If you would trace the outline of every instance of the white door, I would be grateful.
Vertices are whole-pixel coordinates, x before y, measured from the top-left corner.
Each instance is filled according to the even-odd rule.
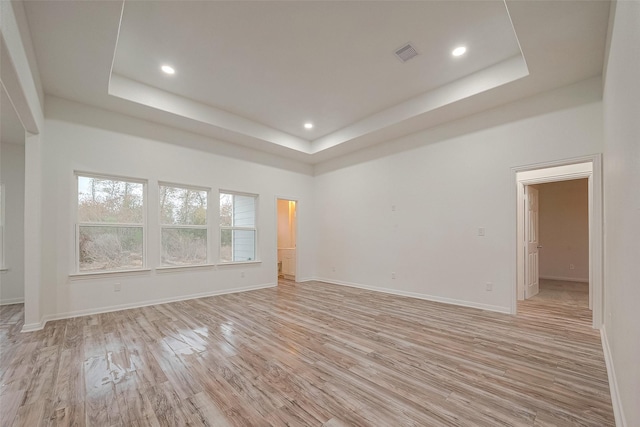
[[[526,248],[525,263],[525,275],[526,281],[525,294],[525,298],[529,298],[539,293],[539,250],[541,246],[539,244],[539,215],[538,190],[530,186],[525,186],[525,199],[526,203],[525,216],[525,244]]]

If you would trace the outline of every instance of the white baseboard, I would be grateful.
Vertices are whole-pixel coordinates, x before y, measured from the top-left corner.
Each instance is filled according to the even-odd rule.
[[[31,332],[41,330],[43,329],[45,325],[47,320],[42,319],[42,321],[35,323],[28,324],[24,324],[21,330],[21,332]]]
[[[276,283],[265,284],[231,289],[213,291],[151,300],[141,302],[124,304],[106,307],[73,311],[44,316],[40,323],[25,324],[22,329],[22,332],[30,332],[43,329],[48,321],[58,320],[84,316],[111,312],[156,305],[201,298],[220,295],[244,292],[274,287],[277,287]]]
[[[551,280],[564,281],[576,282],[587,283],[588,285],[589,279],[587,278],[577,278],[573,277],[555,276],[542,276],[542,275],[538,277],[541,279]]]
[[[619,391],[610,348],[606,332],[605,326],[604,324],[600,330],[604,356],[607,370],[610,391],[616,426],[619,427],[627,427],[626,418],[625,420],[622,404],[620,397]]]
[[[17,298],[9,298],[0,300],[0,306],[7,305],[24,303],[24,297],[19,297]]]
[[[353,287],[373,291],[402,296],[449,304],[473,308],[501,313],[510,314],[511,312],[510,308],[479,303],[468,301],[436,296],[425,294],[398,290],[394,289],[373,287],[371,286],[319,277],[312,279],[319,281],[339,285]]]

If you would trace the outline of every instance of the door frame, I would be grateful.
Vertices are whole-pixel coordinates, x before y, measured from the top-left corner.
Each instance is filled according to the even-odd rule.
[[[517,312],[517,301],[523,297],[525,277],[524,272],[525,268],[524,227],[524,189],[526,185],[554,182],[584,178],[588,178],[589,230],[589,305],[592,310],[592,325],[594,329],[599,329],[603,323],[603,233],[602,158],[601,154],[550,162],[528,165],[512,168],[512,179],[516,186],[516,221],[517,225],[516,236],[516,282],[512,290],[512,304],[511,311],[514,316]],[[591,171],[586,171],[579,165],[591,163]],[[532,172],[526,175],[522,172]]]
[[[296,212],[295,231],[296,248],[295,252],[296,256],[295,263],[295,281],[298,282],[299,276],[299,255],[300,249],[299,240],[299,218],[300,202],[298,198],[283,196],[275,195],[275,238],[274,245],[275,249],[276,269],[276,285],[279,279],[278,274],[277,264],[278,260],[278,229],[279,225],[278,220],[278,200],[294,201],[296,203],[296,207],[295,214]]]

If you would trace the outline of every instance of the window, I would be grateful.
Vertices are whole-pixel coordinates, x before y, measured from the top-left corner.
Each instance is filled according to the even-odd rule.
[[[77,174],[78,194],[77,253],[77,271],[82,272],[96,272],[141,269],[145,266],[145,224],[146,220],[144,210],[146,183],[142,181],[102,176]]]
[[[257,195],[222,192],[220,194],[220,262],[243,262],[256,260],[256,240],[257,236],[256,219]]]
[[[204,264],[208,262],[207,240],[208,242],[207,210],[208,190],[176,186],[169,184],[160,184],[159,189],[161,240],[161,266],[183,266]]]

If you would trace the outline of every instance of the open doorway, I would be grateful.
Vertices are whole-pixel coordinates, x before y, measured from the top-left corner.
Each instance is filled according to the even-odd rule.
[[[526,263],[525,270],[537,270],[530,275],[538,280],[527,280],[527,285],[533,284],[535,288],[525,287],[525,299],[535,299],[538,303],[556,307],[560,311],[579,313],[581,319],[591,324],[591,313],[589,303],[589,229],[588,198],[588,178],[559,181],[524,186],[528,209],[525,216],[530,223],[536,223],[530,232],[528,226],[524,235],[538,234],[534,239],[526,239],[528,243],[527,254],[536,261]]]
[[[0,90],[0,105],[2,105],[2,114],[0,122],[0,324],[7,322],[14,323],[16,318],[23,320],[24,314],[24,228],[25,174],[25,130],[3,86]]]
[[[512,309],[514,315],[518,310],[518,302],[548,298],[564,299],[584,306],[580,316],[597,329],[602,323],[602,194],[600,156],[594,156],[578,161],[520,168],[516,170],[517,198],[517,277]],[[543,289],[544,295],[537,296]]]
[[[296,281],[297,271],[297,200],[283,199],[277,198],[277,246],[278,280],[285,280]]]

